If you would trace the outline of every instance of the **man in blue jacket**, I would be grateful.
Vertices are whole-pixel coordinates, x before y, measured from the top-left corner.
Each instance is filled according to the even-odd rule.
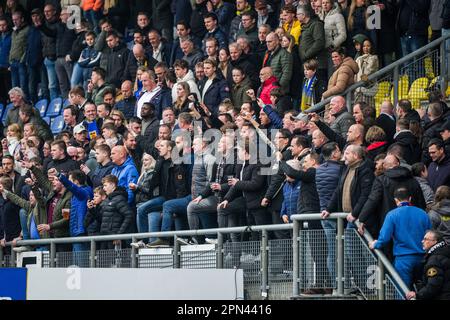
[[[393,239],[394,244],[393,253],[395,258],[394,267],[407,286],[411,287],[413,280],[413,275],[414,269],[420,265],[424,256],[424,251],[421,242],[427,230],[431,229],[431,222],[426,212],[417,207],[411,206],[411,195],[406,187],[400,187],[394,191],[394,196],[397,208],[390,211],[387,215],[377,240],[372,241],[369,245],[371,249],[380,249],[384,247]]]
[[[205,78],[199,85],[199,89],[201,96],[202,101],[213,115],[218,116],[219,104],[226,98],[230,98],[230,91],[226,81],[218,77],[216,72],[217,68],[217,64],[214,60],[206,59],[203,63],[204,66]]]
[[[11,33],[8,29],[8,22],[5,17],[1,17],[0,20],[0,102],[4,104],[8,101],[8,91],[11,87],[11,75],[9,69],[10,66],[9,61],[9,57],[11,46]]]
[[[134,205],[134,193],[129,187],[130,182],[136,184],[138,179],[139,175],[132,158],[128,154],[126,148],[123,146],[115,146],[111,152],[111,159],[115,166],[112,171],[111,174],[117,177],[119,181],[118,186],[125,188],[128,194],[128,205]]]
[[[69,228],[71,237],[87,236],[84,226],[84,219],[88,209],[87,206],[87,201],[93,198],[93,191],[91,187],[86,185],[86,175],[79,170],[74,170],[69,173],[69,178],[57,171],[57,170],[53,168],[49,170],[49,174],[56,176],[64,186],[68,190],[72,193],[71,204],[69,219]],[[73,252],[88,251],[89,249],[87,241],[86,243],[73,243]],[[82,262],[82,260],[79,254],[74,254],[75,259],[74,263],[80,267],[86,266]],[[63,216],[64,218],[64,211]]]

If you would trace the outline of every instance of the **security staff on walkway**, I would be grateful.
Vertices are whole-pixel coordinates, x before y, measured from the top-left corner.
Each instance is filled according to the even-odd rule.
[[[407,293],[406,298],[411,299],[415,298],[419,300],[450,300],[450,245],[445,242],[441,233],[430,229],[425,235],[422,241],[423,247],[426,252],[425,259],[425,264],[423,270],[423,282],[417,284],[418,290],[417,292],[411,291]]]

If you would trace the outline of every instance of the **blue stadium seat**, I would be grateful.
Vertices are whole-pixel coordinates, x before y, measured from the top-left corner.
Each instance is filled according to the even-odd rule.
[[[42,117],[44,117],[46,113],[48,105],[48,100],[46,99],[42,99],[35,103],[35,108],[38,109],[41,116]]]
[[[69,105],[70,105],[70,101],[67,99],[65,99],[63,103],[63,108]]]
[[[3,104],[0,103],[0,120],[2,118],[3,114],[5,108]]]
[[[51,123],[51,129],[53,134],[59,134],[62,130],[64,126],[64,120],[62,115],[60,115],[53,119],[53,120]]]
[[[11,103],[7,105],[2,116],[2,121],[4,125],[5,123],[7,114],[10,109],[13,108],[13,104]]]
[[[49,117],[43,117],[43,119],[47,124],[51,125],[51,118]]]
[[[60,115],[62,108],[63,102],[62,98],[56,98],[52,100],[49,105],[46,113],[45,116],[51,117],[55,117]]]

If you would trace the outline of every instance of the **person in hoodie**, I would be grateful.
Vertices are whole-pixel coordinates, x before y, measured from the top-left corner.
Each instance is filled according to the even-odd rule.
[[[87,82],[91,77],[92,69],[94,67],[98,67],[100,64],[101,53],[94,49],[96,34],[92,31],[87,31],[84,35],[85,46],[81,52],[76,63],[75,62],[74,68],[71,79],[71,86],[73,87],[82,82],[84,88],[86,88]]]
[[[425,201],[427,205],[427,208],[433,203],[435,195],[434,191],[431,188],[427,179],[428,175],[428,170],[426,166],[422,163],[420,162],[412,165],[411,169],[412,173],[415,178],[419,183],[423,193]]]
[[[114,163],[112,162],[110,157],[111,155],[111,149],[107,144],[102,144],[95,147],[95,156],[97,163],[95,170],[90,170],[87,165],[81,164],[80,169],[89,177],[90,185],[94,188],[102,185],[102,179],[107,175],[109,175],[114,167]]]
[[[328,87],[326,91],[322,94],[322,98],[325,99],[331,96],[340,94],[346,90],[350,86],[354,83],[355,76],[358,72],[359,68],[355,61],[350,57],[346,56],[345,48],[335,48],[331,53],[331,57],[335,70],[331,76],[328,83]]]
[[[115,166],[110,173],[118,178],[118,186],[124,188],[128,194],[128,202],[129,206],[134,205],[134,195],[133,191],[129,187],[130,183],[137,183],[139,176],[138,172],[133,161],[132,157],[128,155],[126,148],[123,146],[115,146],[111,152],[111,158]]]
[[[172,87],[172,102],[177,100],[177,84],[181,82],[186,82],[189,86],[191,93],[195,93],[199,98],[200,94],[192,70],[189,69],[189,63],[184,60],[180,59],[175,61],[173,65],[175,73],[177,80],[176,84]]]
[[[450,187],[446,186],[441,186],[437,189],[434,200],[434,204],[428,214],[430,218],[432,225],[432,229],[441,232],[443,237],[446,242],[450,244]]]
[[[407,163],[411,165],[417,162],[420,162],[422,153],[417,137],[411,132],[410,128],[410,124],[408,120],[404,119],[399,119],[396,124],[396,133],[394,136],[394,144],[397,144],[401,146],[403,151],[403,158]]]
[[[125,70],[128,59],[130,52],[126,46],[125,43],[121,42],[118,33],[114,31],[109,31],[106,36],[106,41],[109,48],[105,53],[106,67],[106,76],[105,81],[112,84],[117,88],[120,88],[122,76]]]
[[[87,235],[84,225],[84,220],[88,210],[87,206],[87,202],[93,198],[93,192],[91,187],[86,185],[86,176],[82,171],[78,170],[71,171],[67,179],[66,175],[62,174],[55,169],[50,169],[49,174],[55,175],[64,186],[68,190],[72,193],[69,221],[70,237],[81,237]],[[73,252],[88,251],[89,249],[87,241],[82,243],[72,243]],[[75,259],[74,263],[80,267],[84,266],[80,254],[74,254]]]
[[[103,188],[107,196],[107,197],[100,205],[99,211],[102,218],[101,219],[100,234],[103,235],[126,234],[129,229],[133,221],[133,212],[129,205],[129,195],[124,187],[119,186],[120,180],[116,174],[106,175],[102,180]],[[100,243],[100,249],[103,250],[114,249],[114,246],[121,246],[121,240],[115,240],[113,241],[107,241]]]
[[[234,67],[232,71],[233,85],[231,89],[231,100],[234,106],[240,108],[243,103],[251,103],[251,99],[247,93],[248,90],[251,89],[251,82],[249,78],[243,70],[239,67]]]
[[[380,176],[376,177],[374,181],[366,202],[363,207],[359,216],[359,220],[362,225],[358,230],[362,233],[366,228],[374,238],[378,237],[379,232],[384,222],[387,213],[396,207],[393,195],[395,190],[401,186],[407,188],[409,193],[412,195],[411,204],[422,209],[426,208],[425,200],[419,184],[414,178],[410,170],[401,165],[398,157],[392,154],[388,154],[384,160],[385,173]]]
[[[450,186],[450,160],[449,156],[445,154],[444,143],[439,139],[432,139],[428,145],[428,152],[432,160],[428,168],[428,181],[432,189],[436,191],[439,186],[444,185]]]

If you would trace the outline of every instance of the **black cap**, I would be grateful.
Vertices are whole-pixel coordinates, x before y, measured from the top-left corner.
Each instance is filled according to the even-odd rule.
[[[442,131],[449,130],[450,132],[450,121],[448,120],[439,128],[439,132],[444,132]]]
[[[36,8],[31,11],[31,15],[36,14],[40,14],[38,15],[42,14],[42,13],[41,9],[37,8]]]

